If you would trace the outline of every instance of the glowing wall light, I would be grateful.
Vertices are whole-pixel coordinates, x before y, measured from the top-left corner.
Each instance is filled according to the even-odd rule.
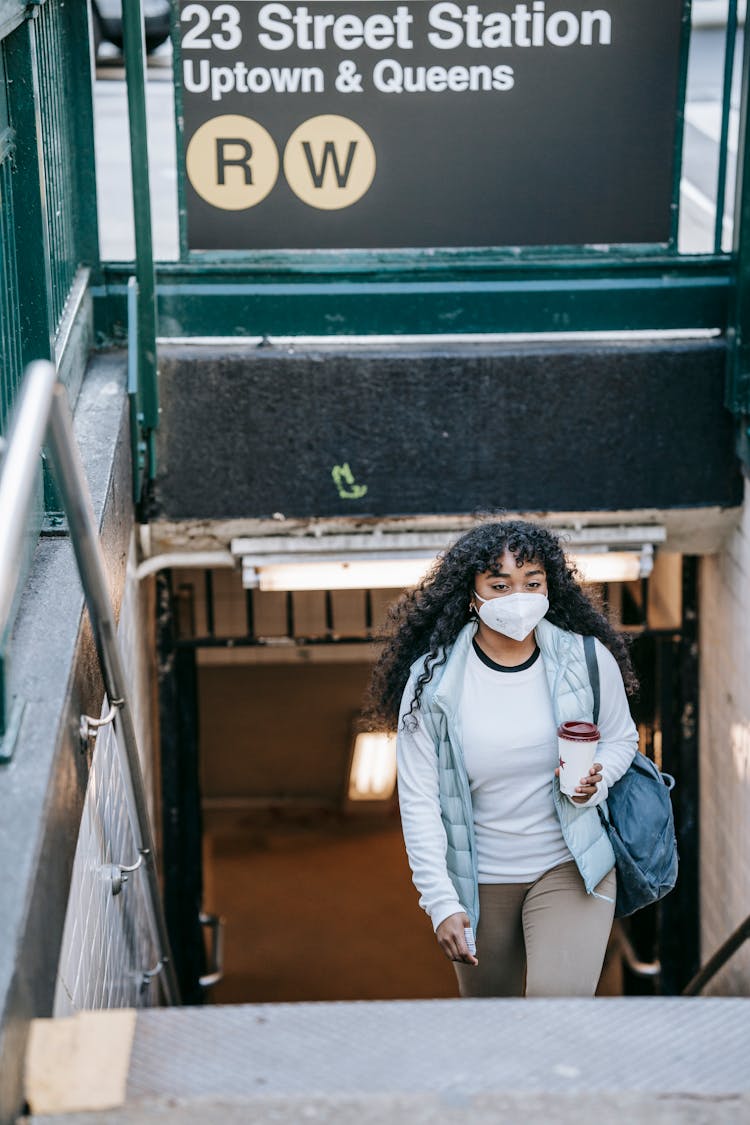
[[[357,734],[355,738],[348,788],[348,798],[352,801],[387,801],[393,795],[396,779],[396,734],[391,732],[367,732]]]

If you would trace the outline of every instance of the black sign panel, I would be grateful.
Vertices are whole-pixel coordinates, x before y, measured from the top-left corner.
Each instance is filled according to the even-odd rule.
[[[308,0],[304,3],[180,1],[181,43],[177,66],[183,101],[188,246],[198,250],[518,246],[667,243],[670,233],[683,0],[604,0],[599,7],[570,0],[481,0],[477,3],[365,0]]]

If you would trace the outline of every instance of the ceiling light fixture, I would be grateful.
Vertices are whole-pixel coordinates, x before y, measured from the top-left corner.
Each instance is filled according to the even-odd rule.
[[[414,586],[423,578],[434,561],[434,556],[424,558],[350,559],[299,562],[295,561],[265,565],[261,563],[243,568],[243,582],[246,587],[256,587],[263,591],[338,590],[349,589],[397,589]]]
[[[632,551],[578,552],[568,554],[569,561],[574,564],[581,576],[584,583],[593,584],[598,583],[635,581],[649,576],[653,568],[653,548],[651,544],[645,544],[639,552]]]
[[[448,534],[375,532],[333,535],[240,539],[232,541],[232,553],[242,560],[244,587],[270,591],[338,590],[355,589],[401,589],[414,586],[422,580],[451,539]],[[631,581],[648,577],[653,567],[654,544],[662,544],[666,536],[665,528],[656,526],[588,527],[571,530],[559,529],[568,558],[577,567],[585,583]]]

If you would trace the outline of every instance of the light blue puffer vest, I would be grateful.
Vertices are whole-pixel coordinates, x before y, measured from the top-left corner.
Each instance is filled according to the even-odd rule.
[[[466,664],[477,625],[469,623],[462,629],[450,651],[446,663],[434,670],[433,679],[425,686],[420,702],[420,714],[435,743],[438,755],[440,807],[447,838],[446,867],[459,899],[465,908],[476,932],[479,915],[478,876],[471,795],[461,746],[459,710]],[[557,627],[543,618],[535,631],[547,675],[556,723],[580,719],[591,721],[593,717],[593,697],[580,637]],[[580,808],[560,793],[557,777],[553,781],[553,797],[565,842],[576,862],[588,893],[594,893],[594,889],[615,864],[614,853],[595,807]],[[414,667],[419,672],[424,661],[422,657]]]

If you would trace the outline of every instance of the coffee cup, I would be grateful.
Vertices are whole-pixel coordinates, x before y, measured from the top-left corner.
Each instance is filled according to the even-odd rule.
[[[561,724],[558,729],[559,769],[560,790],[568,796],[582,796],[576,792],[582,778],[586,777],[595,760],[600,733],[598,728],[594,723],[583,721],[569,721]]]

